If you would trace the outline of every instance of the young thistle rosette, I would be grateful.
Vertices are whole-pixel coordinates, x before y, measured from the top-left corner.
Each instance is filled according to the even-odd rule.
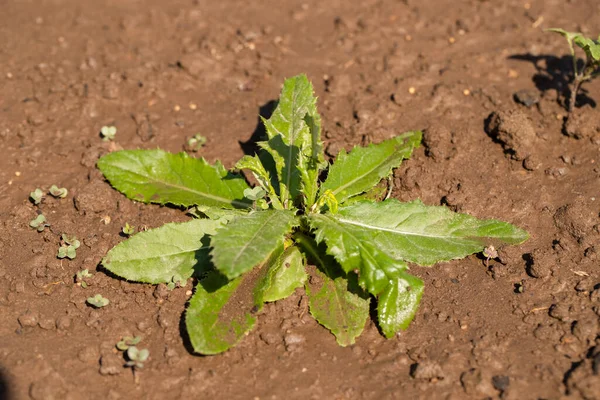
[[[479,219],[436,206],[427,206],[419,201],[404,203],[391,199],[379,202],[373,200],[380,191],[378,184],[392,173],[420,145],[422,134],[418,131],[408,132],[376,144],[340,152],[331,166],[325,161],[321,136],[321,122],[311,84],[304,74],[285,80],[277,107],[271,117],[263,120],[267,134],[258,154],[244,156],[234,168],[251,172],[262,190],[252,189],[242,175],[227,170],[219,163],[211,165],[204,160],[157,150],[132,150],[113,152],[102,157],[97,165],[112,185],[133,200],[195,208],[195,214],[201,217],[184,223],[174,223],[136,234],[111,249],[103,260],[104,268],[130,281],[174,284],[197,276],[198,282],[186,312],[185,322],[194,351],[204,354],[219,354],[238,343],[255,325],[257,313],[265,303],[283,299],[304,285],[311,315],[334,334],[341,346],[353,344],[362,331],[369,316],[370,300],[377,301],[378,323],[384,335],[389,338],[408,326],[414,317],[423,292],[423,281],[409,273],[409,263],[426,266],[480,252],[488,245],[517,244],[527,239],[527,232],[505,222]]]

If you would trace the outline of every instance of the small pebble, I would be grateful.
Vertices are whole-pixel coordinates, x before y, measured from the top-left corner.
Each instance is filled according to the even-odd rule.
[[[284,337],[284,341],[286,345],[286,346],[298,344],[302,343],[305,341],[305,337],[303,335],[296,333],[287,333]]]
[[[43,329],[47,330],[51,330],[55,328],[56,327],[55,322],[53,319],[49,318],[46,318],[39,321],[39,326]]]
[[[38,318],[36,314],[32,312],[28,311],[23,314],[22,314],[18,317],[18,321],[22,327],[33,327],[37,325],[38,323]]]

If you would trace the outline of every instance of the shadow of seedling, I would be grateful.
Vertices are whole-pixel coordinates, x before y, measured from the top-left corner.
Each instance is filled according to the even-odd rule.
[[[5,400],[9,400],[13,398],[10,389],[7,376],[5,374],[1,366],[0,367],[0,399]]]
[[[567,110],[571,92],[570,86],[573,82],[574,76],[572,56],[568,55],[558,57],[551,55],[534,55],[528,53],[508,56],[509,59],[530,62],[536,69],[536,73],[533,75],[532,80],[538,90],[543,93],[552,90],[557,90],[559,104]],[[580,88],[576,101],[576,107],[581,107],[588,104],[595,108],[597,103],[587,95],[585,88]],[[582,68],[585,60],[578,58],[578,68]]]

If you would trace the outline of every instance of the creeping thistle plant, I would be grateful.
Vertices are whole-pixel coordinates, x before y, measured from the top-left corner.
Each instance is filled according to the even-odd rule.
[[[519,244],[528,238],[526,232],[503,221],[480,220],[468,215],[455,213],[444,207],[427,206],[418,200],[406,203],[391,198],[381,202],[372,201],[374,193],[380,193],[379,182],[389,176],[420,145],[422,134],[418,131],[409,132],[366,147],[356,147],[350,152],[341,151],[332,165],[325,160],[321,138],[321,122],[311,84],[304,74],[285,80],[278,105],[271,117],[263,120],[267,134],[258,154],[244,156],[235,166],[235,170],[248,170],[259,184],[252,189],[243,176],[227,169],[220,163],[211,166],[202,158],[192,158],[185,153],[173,154],[158,150],[127,150],[107,154],[99,160],[98,167],[115,188],[133,200],[195,208],[189,212],[200,218],[182,223],[172,223],[134,235],[108,252],[102,262],[105,268],[130,281],[171,284],[194,276],[199,279],[185,316],[187,330],[194,351],[204,354],[220,353],[235,345],[253,328],[263,304],[287,297],[303,286],[312,316],[333,333],[340,346],[351,345],[361,333],[370,314],[370,302],[376,302],[378,323],[383,334],[389,338],[406,328],[414,317],[424,289],[423,281],[409,273],[409,263],[426,266],[480,252],[488,245]]]

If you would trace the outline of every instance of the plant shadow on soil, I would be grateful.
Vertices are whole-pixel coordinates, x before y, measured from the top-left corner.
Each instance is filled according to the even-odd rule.
[[[571,55],[565,55],[561,57],[546,54],[538,55],[534,55],[530,53],[524,54],[515,54],[508,57],[508,59],[528,62],[532,63],[537,72],[532,76],[532,80],[538,90],[543,93],[552,90],[556,90],[558,95],[558,100],[561,105],[566,108],[570,97],[570,86],[573,80],[573,64]],[[576,107],[581,107],[585,105],[589,105],[594,108],[596,107],[596,102],[588,96],[585,87],[581,87],[577,96]],[[578,58],[578,69],[582,68],[584,63],[583,59]]]
[[[12,400],[13,397],[12,397],[9,385],[8,379],[3,371],[2,367],[0,367],[0,399],[3,400]]]

